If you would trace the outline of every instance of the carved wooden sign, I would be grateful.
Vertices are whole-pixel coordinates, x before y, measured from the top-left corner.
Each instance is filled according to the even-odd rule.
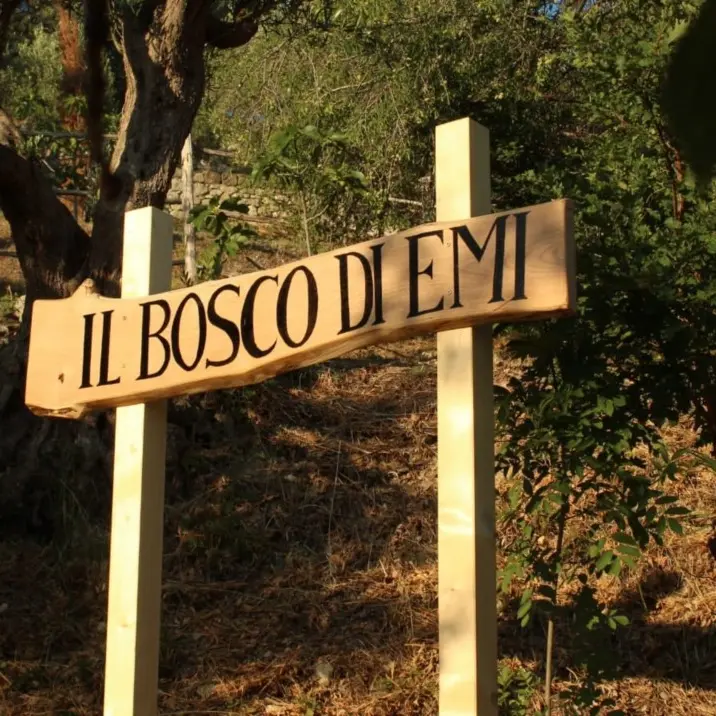
[[[531,207],[454,222],[435,223],[321,254],[276,268],[137,299],[102,298],[86,283],[69,299],[36,301],[33,308],[25,403],[36,413],[76,418],[93,409],[131,404],[179,395],[256,383],[295,368],[323,361],[360,347],[473,324],[539,318],[575,312],[574,252],[570,201],[561,200]]]

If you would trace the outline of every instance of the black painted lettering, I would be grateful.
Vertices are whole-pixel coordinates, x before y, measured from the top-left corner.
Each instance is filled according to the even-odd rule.
[[[466,225],[452,227],[453,241],[453,265],[454,299],[452,308],[462,307],[460,300],[460,291],[459,240],[463,241],[478,262],[482,260],[489,244],[491,237],[495,232],[495,260],[493,274],[493,293],[490,302],[502,301],[502,284],[504,257],[504,250],[506,231],[506,223],[509,216],[500,216],[495,220],[482,247],[475,239]]]
[[[91,380],[91,368],[92,346],[94,313],[84,315],[84,335],[83,348],[82,371],[82,380],[80,388],[85,388],[92,387]]]
[[[443,230],[437,230],[418,234],[406,237],[409,243],[409,312],[407,317],[410,318],[441,310],[443,309],[444,300],[442,297],[437,304],[432,308],[420,310],[419,305],[419,293],[418,280],[421,275],[426,275],[433,278],[433,260],[422,270],[418,270],[419,260],[419,240],[428,237],[437,237],[443,243]]]
[[[525,290],[526,254],[526,239],[527,219],[528,211],[515,214],[516,224],[516,239],[515,292],[512,300],[517,300],[526,299]]]
[[[189,372],[195,369],[201,360],[205,349],[207,336],[207,323],[206,316],[203,305],[198,295],[191,291],[180,303],[177,309],[172,323],[171,336],[171,344],[173,356],[176,363],[185,371]],[[181,322],[184,310],[190,300],[194,302],[197,308],[198,328],[198,337],[195,357],[191,363],[187,363],[184,359],[181,349],[180,339],[181,335]]]
[[[277,341],[265,350],[258,347],[255,341],[254,326],[254,309],[257,293],[260,286],[267,281],[274,281],[278,286],[278,280],[277,276],[262,276],[255,281],[248,290],[246,296],[242,309],[241,318],[241,333],[243,340],[244,346],[248,354],[254,358],[264,357],[272,352],[276,345]]]
[[[211,296],[208,304],[207,315],[209,323],[223,331],[227,336],[231,342],[231,351],[226,358],[219,360],[206,359],[205,367],[220,367],[229,364],[235,359],[238,354],[240,346],[240,338],[239,329],[236,323],[219,314],[216,308],[216,301],[221,294],[226,291],[231,291],[240,297],[240,288],[231,284],[227,284],[218,288]]]
[[[508,217],[499,217],[493,226],[497,226],[494,264],[493,269],[493,294],[489,303],[504,301],[503,294],[504,260],[506,228],[506,224]],[[485,244],[486,249],[490,234]]]
[[[339,275],[341,318],[341,328],[338,335],[361,328],[366,324],[374,312],[375,318],[372,325],[377,325],[385,322],[383,316],[382,285],[382,250],[384,243],[370,247],[373,254],[373,264],[362,254],[350,251],[335,257],[339,262]],[[363,314],[355,325],[350,325],[350,294],[348,282],[348,261],[349,257],[357,258],[363,271],[364,295]]]
[[[382,251],[384,244],[380,244],[371,247],[373,254],[374,286],[375,308],[375,319],[372,325],[378,325],[385,322],[383,316],[382,277]]]
[[[496,218],[483,245],[479,245],[466,225],[451,228],[453,235],[453,254],[454,300],[452,308],[463,307],[460,301],[459,248],[459,240],[463,241],[478,262],[482,260],[494,232],[495,235],[495,255],[493,273],[493,289],[490,303],[503,301],[503,285],[506,232],[507,222],[512,215],[507,215]],[[527,212],[522,212],[514,215],[516,223],[515,272],[515,292],[512,300],[525,299],[526,231]]]
[[[351,251],[335,257],[339,262],[340,303],[341,319],[341,328],[338,335],[361,328],[368,322],[373,311],[374,297],[374,287],[373,274],[369,260],[360,253]],[[350,325],[350,299],[348,275],[348,257],[355,257],[359,262],[363,271],[364,297],[363,314],[356,324]]]
[[[111,323],[113,310],[103,311],[103,322],[100,358],[100,370],[98,386],[117,384],[121,382],[119,377],[109,380],[109,363],[110,351]]]
[[[280,336],[287,345],[292,348],[298,348],[305,344],[313,333],[317,321],[318,305],[318,288],[315,278],[310,270],[303,266],[298,266],[289,273],[280,288],[277,305],[277,325]],[[295,342],[288,333],[288,309],[290,288],[294,277],[298,272],[302,272],[306,278],[306,287],[308,300],[307,323],[303,337]]]
[[[137,380],[149,379],[161,376],[167,369],[171,356],[171,351],[169,341],[162,334],[168,326],[170,318],[170,310],[168,302],[162,298],[141,304],[143,313],[142,318],[140,359],[140,373]],[[149,341],[152,338],[158,339],[164,350],[164,358],[160,368],[154,372],[150,374],[149,369]],[[162,309],[163,315],[161,326],[150,334],[151,310],[154,305]]]

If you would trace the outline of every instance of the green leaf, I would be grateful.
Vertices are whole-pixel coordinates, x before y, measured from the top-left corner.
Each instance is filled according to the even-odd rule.
[[[311,125],[307,125],[301,130],[303,134],[313,139],[320,139],[321,137],[320,133],[318,129],[315,125]]]
[[[685,507],[669,507],[665,512],[666,515],[677,516],[685,516],[691,514],[691,510]]]
[[[616,548],[619,553],[623,555],[627,555],[636,558],[640,557],[641,551],[637,546],[630,544],[619,544]]]
[[[532,607],[532,601],[527,601],[520,606],[517,613],[517,618],[522,619],[525,615],[529,613]]]
[[[602,554],[595,564],[595,568],[597,571],[601,571],[605,569],[611,562],[614,557],[614,553],[611,551],[607,551]]]
[[[671,531],[679,535],[683,535],[683,528],[681,523],[678,519],[668,518],[667,523]]]
[[[613,536],[614,539],[621,544],[628,545],[636,546],[637,544],[636,540],[630,535],[621,531],[617,531]]]

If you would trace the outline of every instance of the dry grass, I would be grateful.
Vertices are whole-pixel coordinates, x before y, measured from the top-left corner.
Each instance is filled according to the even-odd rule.
[[[163,624],[160,682],[160,713],[167,715],[424,715],[437,713],[435,343],[430,338],[367,350],[242,391],[226,391],[177,402],[178,417],[170,433],[165,544]],[[0,544],[0,709],[3,716],[87,716],[101,713],[107,561],[106,520],[80,520],[84,496],[65,486],[67,517],[80,524],[73,542],[48,545],[20,536]],[[706,547],[716,509],[716,476],[696,465],[674,489],[695,512],[683,537],[670,536],[663,548],[652,548],[635,573],[599,582],[599,598],[629,615],[633,623],[614,637],[611,646],[620,676],[604,685],[627,713],[672,716],[716,714],[716,563]],[[540,624],[521,630],[508,609],[499,622],[502,664],[541,670],[545,635]],[[569,625],[557,626],[557,679],[561,687],[580,678],[571,673]],[[692,445],[695,435],[687,420],[666,434],[671,446]],[[268,266],[288,257],[251,255]],[[516,367],[497,363],[498,382]]]

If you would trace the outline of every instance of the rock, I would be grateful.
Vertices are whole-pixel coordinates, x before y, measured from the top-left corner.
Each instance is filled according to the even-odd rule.
[[[215,171],[209,171],[205,173],[205,182],[208,184],[220,184],[222,180],[221,174]]]

